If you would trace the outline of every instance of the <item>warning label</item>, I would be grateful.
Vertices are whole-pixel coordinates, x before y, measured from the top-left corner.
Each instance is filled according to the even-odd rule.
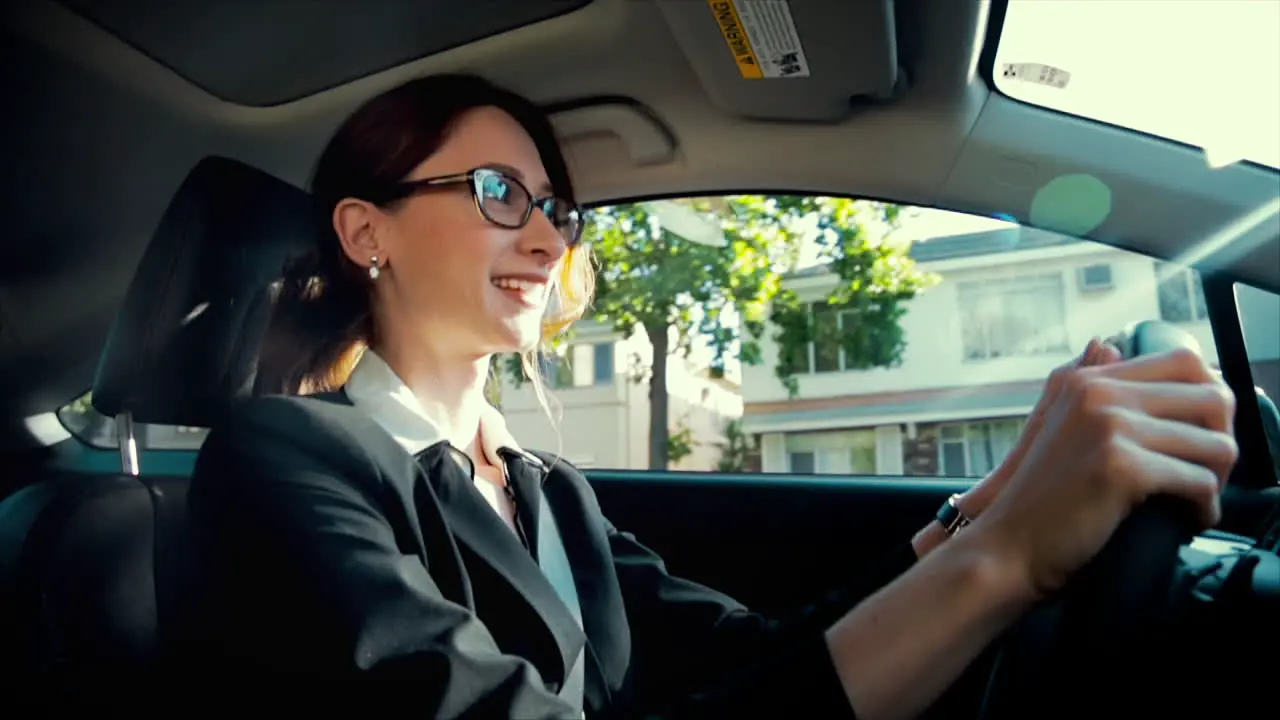
[[[707,0],[722,35],[732,53],[741,76],[747,79],[803,78],[810,75],[809,66],[786,0]]]

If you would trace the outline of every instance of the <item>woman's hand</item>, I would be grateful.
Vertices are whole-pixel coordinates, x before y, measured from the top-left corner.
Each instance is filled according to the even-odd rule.
[[[1202,527],[1211,527],[1220,519],[1219,494],[1239,454],[1233,435],[1235,397],[1195,352],[1180,350],[1097,366],[1071,368],[1062,373],[1055,400],[1045,406],[1040,426],[998,496],[967,532],[983,534],[984,544],[1024,574],[1034,596],[1043,596],[1061,587],[1072,572],[1092,558],[1134,507],[1151,495],[1174,494],[1195,504]]]
[[[1120,361],[1122,357],[1118,349],[1109,343],[1092,338],[1080,355],[1055,369],[1048,377],[1044,390],[1032,411],[1016,444],[999,466],[962,495],[957,506],[967,518],[976,519],[993,503],[1015,472],[1040,431],[1047,409],[1053,406],[1062,390],[1067,374],[1078,368],[1105,365]],[[946,539],[946,534],[937,522],[931,522],[912,539],[918,557],[922,557]]]
[[[1068,374],[1079,368],[1107,365],[1123,360],[1120,351],[1112,344],[1093,338],[1080,355],[1055,369],[1048,377],[1044,390],[1028,419],[1015,446],[998,467],[966,493],[960,503],[961,508],[971,520],[977,518],[996,498],[1020,465],[1025,454],[1041,431],[1047,410],[1057,402]]]
[[[950,686],[979,653],[1045,595],[1063,586],[1068,576],[1095,556],[1131,510],[1149,496],[1169,493],[1195,503],[1202,526],[1211,526],[1219,519],[1218,493],[1238,455],[1232,432],[1234,397],[1197,354],[1183,350],[1061,371],[1054,397],[1042,403],[1041,419],[1016,467],[987,509],[974,523],[828,628],[826,639],[836,671],[858,717],[879,718],[916,717]]]

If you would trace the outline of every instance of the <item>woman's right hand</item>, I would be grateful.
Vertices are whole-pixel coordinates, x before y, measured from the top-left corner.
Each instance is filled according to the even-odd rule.
[[[1004,490],[967,532],[982,533],[1000,558],[1011,561],[1038,598],[1059,589],[1073,572],[1094,557],[1133,508],[1151,495],[1166,494],[1181,496],[1197,506],[1202,527],[1212,527],[1220,519],[1219,494],[1239,454],[1233,435],[1235,399],[1230,390],[1195,352],[1180,350],[1098,366],[1068,369],[1055,402],[1046,409],[1043,424]]]

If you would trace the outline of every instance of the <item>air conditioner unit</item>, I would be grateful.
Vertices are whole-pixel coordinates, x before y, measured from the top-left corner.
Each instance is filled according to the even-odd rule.
[[[1113,276],[1111,264],[1097,264],[1078,268],[1078,282],[1081,292],[1088,292],[1113,289]]]

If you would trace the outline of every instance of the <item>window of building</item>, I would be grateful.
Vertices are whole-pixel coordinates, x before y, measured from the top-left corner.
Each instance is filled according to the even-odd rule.
[[[608,385],[613,383],[616,374],[615,365],[614,343],[597,343],[593,345],[594,385]]]
[[[612,342],[603,343],[580,343],[563,348],[557,353],[548,352],[543,355],[543,376],[549,387],[563,389],[608,385],[614,381],[615,372],[614,357],[614,346]]]
[[[1201,279],[1199,273],[1193,269],[1162,262],[1154,263],[1157,280],[1158,297],[1161,319],[1167,322],[1194,322],[1208,319],[1207,308]]]
[[[566,388],[574,386],[574,379],[571,356],[547,351],[539,356],[539,363],[544,383],[551,388]]]
[[[789,462],[789,471],[798,474],[814,474],[816,471],[816,464],[815,453],[811,451],[803,451],[801,452],[791,452],[788,454]]]
[[[939,459],[938,467],[941,475],[953,477],[980,477],[986,475],[999,466],[1015,446],[1024,426],[1024,419],[1005,419],[989,421],[945,424],[940,426],[938,447]]]
[[[855,429],[842,431],[789,434],[786,439],[787,452],[790,459],[790,472],[799,473],[876,475],[876,436],[873,429]]]
[[[815,339],[799,351],[794,362],[799,373],[817,373],[840,372],[846,370],[850,364],[841,340],[845,325],[852,316],[851,312],[839,310],[828,303],[822,302],[808,304]]]
[[[960,283],[957,288],[963,346],[963,357],[967,360],[986,360],[1007,357],[1030,356],[1068,351],[1063,273],[1055,273]]]

